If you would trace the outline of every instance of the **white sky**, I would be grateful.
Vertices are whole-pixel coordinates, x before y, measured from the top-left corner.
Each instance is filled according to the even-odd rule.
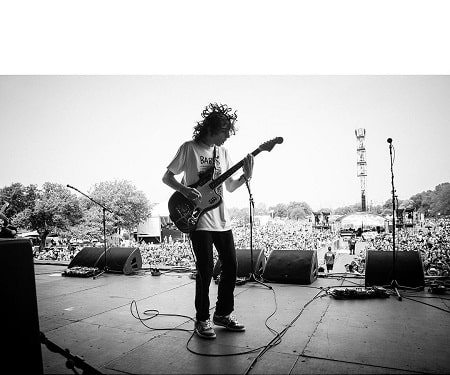
[[[195,12],[186,17],[184,13],[212,4],[195,0],[189,9],[180,1],[138,12],[139,1],[126,8],[116,1],[105,11],[104,2],[96,1],[62,10],[58,2],[44,1],[60,17],[55,17],[32,2],[10,7],[10,14],[20,16],[20,22],[7,15],[0,32],[17,40],[5,38],[0,80],[0,138],[2,145],[1,187],[17,182],[42,185],[46,181],[68,184],[86,192],[97,182],[127,178],[153,202],[165,205],[172,191],[161,182],[161,177],[181,142],[188,140],[204,106],[212,101],[225,103],[238,110],[238,132],[225,143],[235,163],[264,142],[278,136],[284,137],[284,143],[256,157],[252,191],[255,202],[269,205],[305,200],[314,209],[335,207],[360,202],[360,185],[356,173],[356,128],[366,128],[367,196],[369,203],[381,204],[391,197],[389,148],[386,139],[391,136],[395,148],[394,183],[400,200],[450,180],[450,147],[450,92],[449,59],[439,54],[446,49],[436,36],[443,37],[449,22],[437,6],[424,8],[416,2],[389,3],[390,13],[374,7],[367,13],[354,2],[347,2],[360,16],[350,16],[333,2],[322,2],[310,12],[321,20],[315,23],[302,6],[295,14],[283,0],[276,9],[262,1],[257,9],[248,5],[237,10],[234,0],[226,7],[212,6],[232,23],[228,28],[220,27],[203,12]],[[248,207],[248,194],[245,187],[225,197],[229,207]],[[403,27],[398,21],[401,15],[408,16]],[[96,21],[101,13],[105,27]],[[20,23],[26,23],[29,29],[25,32]],[[417,24],[427,26],[416,31]]]

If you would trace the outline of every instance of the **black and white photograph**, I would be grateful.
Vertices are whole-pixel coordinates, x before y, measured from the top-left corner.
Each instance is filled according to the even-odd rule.
[[[61,2],[50,0],[41,2],[22,1],[2,5],[3,56],[0,62],[0,255],[4,262],[2,277],[2,314],[5,333],[2,360],[5,373],[29,374],[449,374],[448,337],[450,330],[450,62],[446,45],[448,8],[443,1],[356,2],[260,1],[99,1]]]

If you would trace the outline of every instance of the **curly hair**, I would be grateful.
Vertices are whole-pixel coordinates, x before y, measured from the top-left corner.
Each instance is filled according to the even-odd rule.
[[[193,139],[197,141],[207,135],[209,130],[211,134],[215,134],[224,129],[224,128],[229,131],[230,135],[234,135],[236,131],[235,125],[234,125],[237,120],[237,116],[236,111],[224,104],[211,103],[206,106],[201,115],[203,120],[198,122],[194,128]]]

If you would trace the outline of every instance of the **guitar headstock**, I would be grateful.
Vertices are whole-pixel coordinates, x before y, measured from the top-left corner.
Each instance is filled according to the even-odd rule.
[[[281,137],[277,137],[264,143],[259,146],[259,149],[262,151],[269,151],[269,152],[273,149],[276,144],[280,144],[283,142],[283,138]]]

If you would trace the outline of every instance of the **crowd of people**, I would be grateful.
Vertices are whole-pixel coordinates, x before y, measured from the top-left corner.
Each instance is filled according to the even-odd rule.
[[[196,268],[189,241],[182,241],[178,240],[174,241],[166,239],[161,244],[145,243],[136,244],[139,248],[141,253],[143,264],[147,264],[152,268],[177,267],[192,269]]]
[[[316,250],[330,244],[337,236],[330,231],[313,230],[308,223],[291,220],[283,221],[279,220],[260,225],[254,225],[252,229],[252,249],[263,250],[267,259],[273,250]],[[172,239],[172,237],[161,238],[161,243],[152,243],[138,242],[133,240],[127,241],[126,246],[136,247],[140,249],[143,264],[153,268],[176,267],[195,268],[195,262],[189,240]],[[102,242],[75,244],[70,244],[65,240],[51,240],[45,248],[40,250],[38,246],[34,246],[34,259],[42,261],[55,261],[70,262],[80,250],[87,246],[102,247]],[[237,249],[250,249],[250,226],[246,225],[237,225],[233,228],[235,245]],[[214,256],[217,260],[217,252]]]
[[[253,226],[251,236],[249,225],[235,225],[234,230],[234,238],[237,249],[250,249],[250,236],[253,249],[263,250],[267,259],[273,250],[317,250],[331,244],[337,239],[338,235],[328,230],[315,230],[306,222],[291,220],[274,220],[267,223]],[[448,276],[450,272],[450,217],[434,220],[429,220],[422,225],[414,228],[396,230],[396,251],[419,251],[422,257],[425,275],[434,276]],[[195,261],[189,241],[169,238],[162,238],[161,243],[151,243],[128,241],[127,246],[138,247],[141,253],[143,264],[152,268],[179,267],[195,270]],[[87,244],[79,244],[73,245],[63,241],[53,241],[45,248],[40,251],[38,246],[34,246],[34,256],[36,260],[70,262],[74,257]],[[392,251],[392,233],[382,233],[368,240],[357,239],[365,243],[365,247],[360,246],[349,271],[354,272],[364,273],[366,250]],[[102,241],[89,245],[103,247]]]
[[[421,226],[405,229],[397,229],[395,239],[395,251],[420,251],[425,275],[432,276],[449,276],[450,272],[450,218],[441,218],[434,220],[428,220]],[[391,233],[387,233],[378,235],[368,241],[364,249],[357,256],[354,268],[360,271],[364,269],[365,256],[366,250],[393,251],[393,237]]]
[[[234,229],[234,233],[236,248],[241,249],[250,249],[250,237],[252,241],[252,248],[263,250],[267,258],[273,250],[316,250],[329,244],[337,237],[334,233],[330,231],[313,230],[309,221],[286,220],[270,221],[262,225],[254,226],[250,235],[250,226],[239,226]]]

